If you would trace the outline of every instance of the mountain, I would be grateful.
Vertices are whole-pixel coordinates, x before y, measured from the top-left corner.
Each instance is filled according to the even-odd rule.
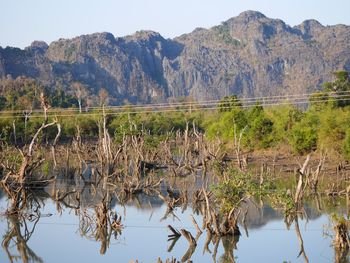
[[[111,33],[98,33],[76,37],[72,39],[60,39],[48,45],[44,42],[36,41],[23,50],[10,47],[0,48],[0,78],[15,78],[19,76],[25,76],[33,78],[52,88],[59,86],[69,92],[74,93],[72,82],[84,83],[91,95],[97,95],[100,88],[107,89],[114,105],[127,100],[133,103],[145,103],[165,101],[174,97],[190,96],[197,100],[218,99],[224,96],[234,94],[245,97],[306,93],[319,89],[323,82],[331,80],[333,71],[344,70],[350,71],[350,26],[343,25],[325,26],[314,20],[308,20],[293,28],[278,19],[271,19],[258,12],[247,11],[209,29],[199,28],[190,33],[171,39],[164,39],[160,34],[150,31],[141,31],[129,36],[115,38]]]

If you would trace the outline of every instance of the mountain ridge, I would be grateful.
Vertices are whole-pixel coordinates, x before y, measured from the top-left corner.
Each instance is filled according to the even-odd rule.
[[[160,102],[179,97],[191,97],[196,100],[216,99],[233,94],[244,97],[306,93],[318,90],[323,82],[331,80],[332,72],[338,70],[350,70],[350,27],[345,25],[325,26],[315,20],[306,20],[293,28],[280,19],[271,19],[257,11],[247,11],[216,26],[207,29],[197,28],[191,32],[171,39],[166,39],[157,32],[145,30],[123,37],[114,37],[112,33],[104,32],[78,36],[70,39],[59,39],[49,44],[42,41],[35,41],[28,47],[21,49],[8,47],[4,48],[0,47],[0,78],[24,76],[33,78],[52,88],[60,86],[69,93],[74,93],[73,82],[79,82],[85,85],[90,94],[96,96],[101,88],[107,89],[114,104],[121,104],[126,100],[132,103],[141,103]]]

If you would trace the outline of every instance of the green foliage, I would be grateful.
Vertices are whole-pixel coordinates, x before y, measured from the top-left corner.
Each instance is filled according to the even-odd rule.
[[[271,146],[274,140],[273,135],[273,124],[272,120],[268,117],[264,111],[263,107],[258,104],[252,108],[248,113],[248,135],[251,146],[256,146],[259,148],[267,148]]]
[[[233,140],[234,136],[234,127],[236,124],[236,131],[237,133],[243,129],[247,125],[247,121],[244,110],[239,109],[234,109],[228,112],[222,112],[219,117],[219,119],[211,120],[207,120],[207,127],[206,131],[208,138],[212,138],[218,137],[223,139],[227,141]]]
[[[219,203],[223,214],[239,207],[244,200],[252,197],[267,198],[270,202],[272,206],[278,209],[282,209],[286,213],[295,208],[293,199],[290,193],[285,187],[286,181],[281,186],[276,184],[277,183],[267,178],[260,185],[257,180],[253,178],[252,174],[248,173],[244,173],[234,169],[231,169],[227,171],[229,178],[218,184],[210,187]]]
[[[220,103],[217,111],[207,111],[123,114],[114,115],[107,111],[107,126],[110,133],[114,135],[115,141],[121,141],[124,134],[129,134],[143,135],[147,147],[157,147],[160,141],[177,130],[184,131],[188,122],[190,130],[194,121],[198,130],[205,132],[206,138],[211,139],[219,138],[228,145],[223,146],[229,148],[233,142],[235,134],[239,135],[244,128],[241,146],[250,150],[263,149],[285,145],[298,154],[304,154],[314,150],[324,148],[350,159],[350,106],[349,101],[339,101],[331,92],[350,91],[350,86],[348,73],[344,71],[334,72],[335,79],[333,82],[325,83],[323,92],[313,94],[310,98],[310,107],[306,109],[301,109],[294,106],[273,106],[265,109],[259,104],[247,109],[242,107],[242,103],[235,95],[224,98]],[[46,95],[49,102],[53,107],[77,107],[77,99],[64,93],[62,88],[58,87],[52,91],[27,78],[18,78],[14,80],[0,80],[0,87],[3,91],[0,97],[0,110],[12,109],[19,110],[20,115],[15,118],[7,117],[6,113],[1,113],[0,124],[0,140],[9,143],[14,143],[14,137],[13,123],[16,127],[16,140],[17,144],[28,143],[43,121],[34,111],[26,123],[21,110],[40,108],[39,94],[43,91]],[[76,135],[78,126],[82,137],[97,137],[99,133],[99,124],[101,124],[101,113],[92,111],[87,114],[77,114],[75,110],[70,111],[66,109],[63,115],[72,115],[59,118],[62,128],[61,139],[66,139]],[[52,140],[56,134],[57,128],[53,126],[40,135],[39,139]],[[125,112],[135,111],[131,106],[126,106]]]
[[[19,77],[14,80],[0,80],[0,87],[2,91],[0,98],[0,110],[4,109],[19,110],[39,109],[41,107],[40,98],[40,93],[43,92],[49,103],[53,107],[67,108],[70,107],[77,107],[78,104],[76,99],[72,96],[67,94],[63,91],[61,87],[57,87],[56,89],[50,89],[41,85],[41,84],[32,79],[23,77]]]
[[[47,93],[50,93],[46,95],[49,99],[49,103],[52,107],[63,108],[78,107],[78,103],[76,98],[72,96],[67,94],[60,88],[57,89],[53,91]]]
[[[329,99],[330,99],[329,94],[326,92],[319,92],[311,95],[309,99],[310,106],[313,110],[320,111],[331,105],[330,104]]]
[[[350,160],[350,129],[349,127],[346,131],[345,140],[344,138],[343,147],[343,151],[345,158],[348,158],[346,159]]]
[[[243,173],[237,170],[232,169],[228,171],[229,179],[222,182],[217,185],[212,186],[211,189],[216,197],[220,202],[221,206],[220,206],[223,213],[227,213],[233,208],[238,208],[243,201],[248,198],[260,192],[260,188],[258,182],[254,181],[250,173]]]
[[[293,126],[300,121],[303,117],[304,113],[299,109],[292,105],[285,105],[281,106],[278,106],[268,109],[267,114],[271,119],[273,123],[273,133],[274,143],[284,143],[282,144],[288,143],[288,137],[290,136],[290,132]]]
[[[225,96],[220,102],[218,106],[219,112],[228,112],[238,108],[242,107],[242,104],[236,95],[231,95],[233,96]]]
[[[174,112],[172,113],[158,113],[136,114],[128,114],[128,113],[119,115],[111,120],[110,124],[108,125],[110,132],[114,134],[115,140],[120,142],[124,134],[125,135],[143,135],[147,146],[156,147],[159,143],[169,133],[173,134],[177,131],[184,131],[188,122],[190,131],[193,127],[194,122],[198,130],[203,131],[202,125],[203,115],[196,113]]]
[[[299,154],[304,154],[313,150],[317,149],[317,144],[319,120],[319,116],[311,112],[307,112],[309,113],[304,115],[303,119],[292,127],[291,132],[289,139],[289,142],[295,152]]]
[[[283,188],[278,188],[273,192],[268,195],[268,198],[272,207],[277,209],[281,209],[286,214],[287,214],[295,208],[295,206],[294,201],[292,196],[288,191],[287,189]]]
[[[344,108],[338,108],[332,109],[328,107],[321,112],[320,111],[319,118],[318,140],[317,144],[319,148],[320,147],[327,149],[331,149],[335,152],[341,154],[342,150],[343,141],[345,138],[346,130],[350,125],[350,113],[348,110],[344,110]]]
[[[52,165],[50,161],[44,161],[44,162],[41,167],[41,170],[44,176],[45,175],[47,177],[49,176],[51,171],[52,171]]]
[[[295,152],[299,154],[304,154],[311,151],[311,150],[315,150],[317,145],[317,134],[314,129],[314,128],[307,126],[302,125],[304,124],[298,123],[292,130],[291,132],[290,143]]]
[[[323,87],[324,91],[329,92],[336,92],[338,96],[339,95],[344,95],[344,92],[349,92],[350,90],[350,84],[349,73],[346,71],[337,71],[332,73],[335,76],[335,80],[332,82],[324,82]],[[330,97],[329,95],[329,103],[334,107],[342,107],[349,106],[350,104],[350,99],[347,95],[347,97],[341,97],[341,99],[335,95],[331,95]]]
[[[0,119],[0,140],[4,142],[10,142],[12,137],[13,132],[12,123],[12,119],[10,118],[3,118],[5,119]]]

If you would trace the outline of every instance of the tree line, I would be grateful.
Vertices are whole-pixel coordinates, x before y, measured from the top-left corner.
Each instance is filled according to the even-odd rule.
[[[321,91],[310,96],[308,105],[299,105],[285,104],[265,107],[259,101],[252,107],[244,107],[244,102],[236,96],[225,97],[221,102],[216,111],[177,111],[174,105],[174,112],[147,112],[133,113],[132,106],[125,106],[125,113],[114,114],[106,109],[107,121],[107,127],[116,140],[120,140],[123,135],[130,133],[144,133],[149,146],[156,147],[158,142],[165,136],[179,130],[185,130],[187,123],[195,123],[208,139],[213,139],[219,138],[228,144],[233,143],[235,136],[240,135],[242,147],[247,151],[273,149],[285,150],[293,153],[302,155],[316,150],[325,150],[330,151],[342,158],[350,159],[350,95],[350,83],[348,71],[339,71],[334,73],[334,81],[324,83]],[[5,113],[0,114],[0,138],[2,142],[26,144],[42,122],[42,118],[33,113],[25,115],[26,110],[40,108],[39,92],[44,92],[49,104],[53,107],[64,108],[78,108],[79,111],[66,112],[66,116],[57,116],[62,128],[62,138],[68,140],[78,133],[84,138],[93,138],[98,136],[101,118],[101,110],[92,110],[87,114],[82,113],[82,107],[88,105],[88,97],[86,89],[80,83],[75,83],[75,94],[67,94],[60,88],[53,91],[48,90],[34,81],[23,78],[0,83],[0,110],[23,110],[24,115],[14,118]],[[108,93],[103,89],[96,105],[106,106],[108,102]],[[56,134],[53,127],[51,133],[49,129],[43,139],[49,140]]]

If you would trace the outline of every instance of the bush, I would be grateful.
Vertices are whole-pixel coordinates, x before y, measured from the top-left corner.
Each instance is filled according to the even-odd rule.
[[[267,116],[262,106],[258,104],[252,108],[248,113],[248,138],[250,146],[260,148],[267,148],[271,146],[273,142],[273,123],[271,119]]]
[[[343,154],[345,158],[349,160],[350,158],[350,128],[346,130],[346,133],[345,138],[343,144]]]

